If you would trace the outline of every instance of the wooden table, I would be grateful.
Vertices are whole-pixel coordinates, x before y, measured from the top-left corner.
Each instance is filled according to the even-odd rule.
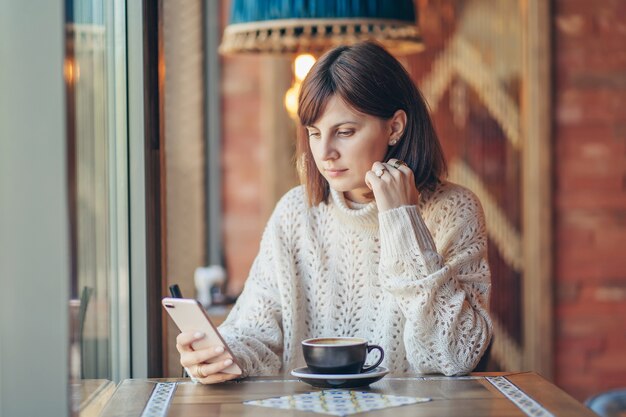
[[[78,408],[80,417],[97,417],[106,405],[116,390],[115,384],[112,381],[104,379],[84,379],[72,385],[72,398],[73,406]]]
[[[430,402],[415,404],[360,413],[355,416],[438,416],[496,416],[500,417],[515,416],[581,416],[598,417],[594,413],[554,385],[535,373],[495,373],[473,374],[469,377],[451,378],[432,376],[388,376],[365,389],[371,392],[404,396],[433,398]],[[204,386],[181,379],[125,380],[120,384],[100,417],[141,417],[149,400],[157,397],[155,386],[162,390],[164,386],[173,393],[169,400],[164,401],[165,407],[161,408],[163,416],[173,417],[252,416],[256,417],[307,416],[326,416],[318,413],[243,405],[244,401],[264,399],[321,390],[289,377],[264,377],[210,386]],[[533,410],[533,403],[540,407]]]

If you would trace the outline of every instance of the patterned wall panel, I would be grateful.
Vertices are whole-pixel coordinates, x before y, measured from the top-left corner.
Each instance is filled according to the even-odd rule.
[[[165,144],[165,171],[166,189],[165,198],[167,253],[166,279],[169,284],[178,283],[185,297],[195,297],[193,278],[194,269],[205,264],[205,248],[204,135],[204,99],[202,1],[167,0],[163,2],[163,43],[165,58],[164,120]],[[180,367],[175,346],[175,336],[179,333],[169,319],[167,326],[168,364],[165,368],[168,376],[180,376]]]
[[[521,213],[522,201],[521,151],[524,145],[521,123],[523,68],[522,22],[521,5],[518,0],[497,1],[466,0],[462,1],[418,1],[424,24],[427,52],[405,60],[430,105],[434,120],[449,162],[449,179],[470,188],[480,198],[486,214],[489,236],[489,260],[492,271],[492,295],[491,308],[495,326],[491,369],[517,370],[523,367],[523,309],[522,298],[523,270]]]

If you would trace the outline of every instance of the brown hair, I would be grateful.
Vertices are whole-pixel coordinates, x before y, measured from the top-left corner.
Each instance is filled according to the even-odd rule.
[[[300,123],[297,142],[296,155],[301,181],[305,184],[309,202],[312,206],[329,200],[329,184],[316,167],[310,148],[306,127],[314,123],[321,117],[330,98],[336,94],[347,104],[359,112],[384,119],[390,119],[400,108],[407,113],[407,123],[399,142],[393,146],[389,146],[384,160],[395,158],[405,161],[414,173],[416,187],[421,191],[425,189],[433,189],[446,172],[446,162],[425,101],[421,94],[402,65],[380,45],[370,40],[349,46],[341,46],[331,50],[325,54],[316,62],[303,82],[300,90],[298,113]]]

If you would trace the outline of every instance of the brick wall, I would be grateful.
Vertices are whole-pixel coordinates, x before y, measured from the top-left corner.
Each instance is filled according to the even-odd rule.
[[[616,387],[626,387],[626,46],[626,1],[556,0],[554,4],[554,108],[555,228],[556,318],[556,384],[580,400],[600,391]]]
[[[239,56],[224,58],[222,70],[222,104],[223,118],[222,122],[223,136],[222,142],[223,208],[223,226],[225,259],[229,277],[228,292],[235,295],[241,291],[253,260],[258,251],[260,238],[268,216],[265,209],[262,169],[267,168],[266,157],[262,145],[263,141],[260,116],[261,112],[261,72],[259,68],[262,58],[253,56]]]

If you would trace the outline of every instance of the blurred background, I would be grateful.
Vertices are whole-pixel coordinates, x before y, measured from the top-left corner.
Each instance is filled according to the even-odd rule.
[[[483,204],[487,219],[493,286],[491,306],[496,331],[488,370],[536,370],[579,400],[609,389],[626,386],[626,162],[626,7],[625,1],[541,0],[288,1],[166,0],[133,4],[124,0],[67,0],[54,6],[54,26],[40,28],[56,34],[56,50],[62,91],[56,91],[62,112],[45,117],[66,122],[59,130],[65,153],[61,157],[61,192],[67,194],[67,234],[57,242],[68,243],[67,284],[70,301],[67,336],[73,408],[88,411],[87,397],[126,377],[178,377],[181,371],[175,346],[176,327],[162,313],[159,300],[177,283],[185,296],[200,299],[217,323],[223,319],[245,283],[265,225],[278,198],[299,182],[294,161],[296,123],[294,101],[301,78],[312,62],[331,46],[374,38],[389,48],[406,68],[428,101],[449,165],[449,179],[473,189]],[[11,76],[19,78],[23,63],[6,40],[17,35],[35,57],[39,41],[8,23],[9,17],[26,20],[29,5],[3,7],[6,25],[2,48],[2,177],[5,203],[19,186],[9,168],[19,164],[8,155],[18,144],[9,142],[10,135],[24,131],[24,124],[11,123],[12,106],[7,97]],[[3,226],[22,210],[17,203],[2,210]],[[23,74],[25,95],[38,96]],[[22,253],[13,262],[29,261]],[[29,241],[18,229],[14,236]]]

